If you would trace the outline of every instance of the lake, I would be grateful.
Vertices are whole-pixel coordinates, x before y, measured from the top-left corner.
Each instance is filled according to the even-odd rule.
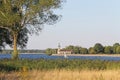
[[[67,56],[67,59],[78,59],[91,60],[110,60],[119,61],[120,59],[120,57],[112,56],[86,56],[82,55],[84,56]],[[49,56],[45,54],[19,54],[19,58],[22,59],[65,59],[64,56]],[[10,59],[11,58],[11,54],[0,54],[0,59]]]

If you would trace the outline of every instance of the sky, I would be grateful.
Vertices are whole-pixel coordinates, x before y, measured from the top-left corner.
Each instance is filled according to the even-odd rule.
[[[59,9],[58,12],[59,15],[62,15],[62,17],[60,21],[54,25],[46,25],[44,26],[42,31],[41,31],[39,36],[33,35],[34,36],[29,36],[29,41],[27,47],[27,49],[40,49],[53,48],[57,48],[59,42],[61,45],[61,47],[65,47],[71,45],[84,47],[88,48],[94,46],[95,43],[100,43],[105,46],[112,45],[117,42],[120,43],[120,0],[68,0],[63,4],[62,9]]]

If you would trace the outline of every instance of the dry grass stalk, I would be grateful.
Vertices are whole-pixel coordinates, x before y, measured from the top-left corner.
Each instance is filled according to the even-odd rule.
[[[120,70],[112,70],[96,71],[91,71],[87,70],[81,71],[73,70],[75,71],[67,70],[58,70],[44,71],[40,71],[34,70],[32,71],[25,72],[21,73],[22,72],[14,72],[9,74],[5,73],[1,73],[0,76],[0,80],[120,80]],[[26,74],[22,74],[24,73],[25,73]]]

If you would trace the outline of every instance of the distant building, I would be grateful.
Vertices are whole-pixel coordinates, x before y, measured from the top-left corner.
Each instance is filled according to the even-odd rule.
[[[58,49],[57,53],[60,54],[72,54],[72,50],[61,49],[61,47],[59,43],[58,45]]]

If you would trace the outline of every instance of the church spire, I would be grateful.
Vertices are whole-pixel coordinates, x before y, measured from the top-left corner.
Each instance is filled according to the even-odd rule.
[[[61,46],[60,43],[58,43],[58,47],[60,50]]]
[[[58,49],[57,53],[60,54],[60,51],[61,47],[59,42],[58,45]]]

